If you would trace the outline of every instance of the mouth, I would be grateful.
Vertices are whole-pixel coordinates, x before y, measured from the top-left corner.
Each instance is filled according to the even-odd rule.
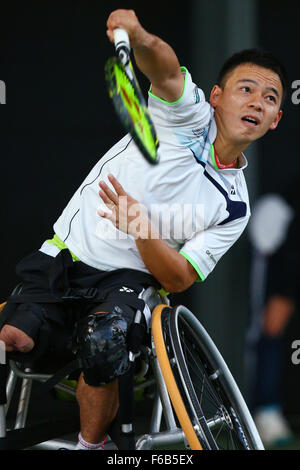
[[[242,121],[245,122],[248,127],[255,127],[259,125],[260,123],[260,119],[255,116],[247,115],[243,117],[242,116]]]

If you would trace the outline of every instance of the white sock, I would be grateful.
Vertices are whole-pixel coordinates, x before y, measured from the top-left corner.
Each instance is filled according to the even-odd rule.
[[[106,443],[107,439],[107,437],[102,441],[100,443],[94,444],[89,443],[83,439],[81,433],[79,433],[78,436],[78,442],[75,448],[75,450],[104,450],[104,444]]]

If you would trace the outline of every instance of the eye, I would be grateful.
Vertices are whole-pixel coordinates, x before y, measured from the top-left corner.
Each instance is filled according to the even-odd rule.
[[[245,86],[241,88],[241,90],[246,92],[247,93],[251,91],[250,87],[249,86]]]
[[[271,95],[268,95],[267,98],[267,100],[271,101],[275,103],[276,103],[276,99],[275,96]]]

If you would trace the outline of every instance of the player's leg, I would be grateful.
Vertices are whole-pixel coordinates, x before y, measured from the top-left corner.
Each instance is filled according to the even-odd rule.
[[[0,322],[0,339],[5,343],[7,352],[14,352],[29,353],[34,347],[38,333],[43,320],[43,310],[36,304],[15,304],[7,302],[1,313]]]
[[[107,429],[115,417],[118,407],[118,382],[117,378],[111,382],[102,386],[97,387],[88,385],[84,380],[82,373],[78,382],[76,394],[80,409],[81,435],[84,440],[88,443],[95,444],[99,444],[105,439]]]
[[[117,412],[119,403],[118,396],[118,376],[125,372],[129,365],[127,348],[125,337],[130,330],[130,326],[135,316],[135,310],[125,305],[118,306],[109,302],[93,309],[90,314],[79,322],[77,329],[77,340],[79,355],[84,358],[89,358],[88,365],[92,362],[95,366],[84,369],[79,381],[76,394],[80,409],[81,435],[88,449],[89,444],[101,446],[101,442],[105,438],[107,430],[115,417]],[[96,351],[97,360],[93,361],[93,355]]]
[[[0,341],[3,341],[5,343],[6,351],[9,352],[16,351],[24,353],[30,352],[34,347],[35,343],[31,337],[18,328],[10,325],[4,325],[0,332]]]
[[[103,385],[96,386],[97,381],[101,382],[106,380],[98,370],[96,365],[94,373],[90,371],[86,371],[86,381],[82,372],[78,382],[76,393],[76,397],[80,408],[81,438],[88,444],[98,444],[100,448],[106,436],[106,432],[115,417],[118,407],[118,383],[117,378]],[[113,305],[102,305],[94,308],[90,311],[90,316],[83,321],[78,329],[79,331],[78,339],[82,341],[87,341],[87,336],[84,331],[85,325],[89,325],[88,329],[89,339],[93,339],[96,342],[102,339],[98,330],[103,329],[105,334],[109,336],[110,333],[106,331],[107,325],[92,321],[92,315],[106,315],[114,308]],[[88,357],[90,351],[85,350]]]

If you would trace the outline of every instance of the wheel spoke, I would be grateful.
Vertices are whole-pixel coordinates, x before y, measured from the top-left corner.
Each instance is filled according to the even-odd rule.
[[[188,354],[190,359],[191,359],[192,363],[189,361],[187,365],[194,373],[196,377],[200,374],[202,377],[201,386],[200,403],[201,405],[203,399],[205,382],[207,383],[206,396],[207,400],[213,405],[219,408],[221,401],[220,397],[217,395],[215,390],[211,386],[208,380],[210,380],[206,376],[204,371],[200,367],[200,360],[198,364],[196,359],[187,345],[185,341],[183,344],[186,355]]]
[[[209,449],[247,449],[247,438],[242,434],[248,425],[243,416],[237,422],[234,418],[236,408],[232,408],[230,374],[227,373],[227,369],[222,367],[223,359],[199,322],[199,328],[192,314],[183,307],[182,311],[177,309],[173,317],[170,311],[165,315],[164,328],[165,340],[170,361],[173,357],[172,369],[188,415],[195,430],[195,423],[199,423],[202,429],[198,436],[203,447]],[[239,391],[233,388],[234,394]]]

